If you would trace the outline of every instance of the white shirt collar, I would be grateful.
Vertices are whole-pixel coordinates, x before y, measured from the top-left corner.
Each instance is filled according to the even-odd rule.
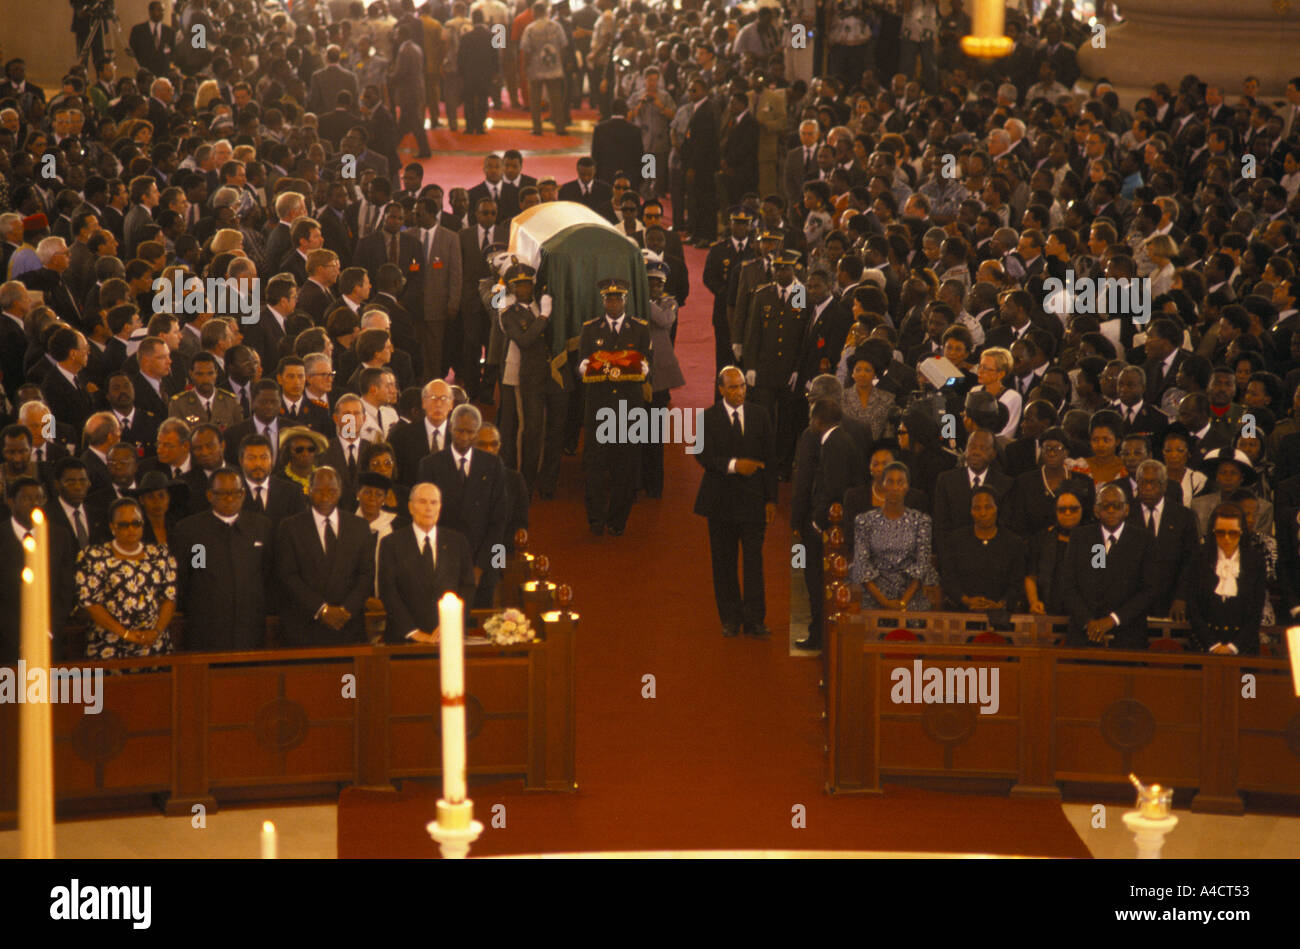
[[[436,535],[437,529],[436,525],[426,532],[413,523],[412,528],[416,541],[417,549],[422,549],[427,538],[429,543],[433,549],[436,559]]]
[[[27,534],[31,532],[28,528],[24,528],[15,518],[11,517],[10,521],[12,530],[13,530],[17,540],[21,543]]]
[[[231,516],[226,516],[217,514],[214,509],[213,513],[216,518],[226,524],[232,526],[238,521],[238,514]]]
[[[468,448],[463,455],[455,449],[454,445],[451,445],[451,452],[455,466],[459,471],[461,464],[461,460],[464,459],[467,468],[472,465],[472,460],[473,448]]]
[[[1103,542],[1108,538],[1109,538],[1116,542],[1120,539],[1126,522],[1121,521],[1119,525],[1113,531],[1109,531],[1102,525]]]

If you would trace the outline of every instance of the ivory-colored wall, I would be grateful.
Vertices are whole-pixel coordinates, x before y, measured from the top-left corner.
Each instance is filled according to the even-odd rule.
[[[19,56],[28,62],[28,76],[47,90],[57,86],[66,69],[76,58],[75,38],[71,30],[72,6],[64,0],[0,0],[0,47],[3,51],[3,61]],[[147,19],[148,0],[116,0],[116,8],[120,23],[114,24],[121,35],[113,35],[119,73],[134,73],[135,61],[126,53],[127,40],[132,26]],[[164,0],[165,22],[170,22],[172,6],[171,0]]]

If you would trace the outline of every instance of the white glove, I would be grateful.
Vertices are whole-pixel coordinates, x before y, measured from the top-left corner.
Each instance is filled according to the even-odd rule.
[[[748,386],[754,386],[756,383],[756,370],[750,369],[745,374],[746,381]]]
[[[590,359],[583,359],[578,368],[578,374],[581,376],[585,375]]]
[[[641,362],[641,375],[645,376],[649,374],[649,365],[647,361],[643,359]]]
[[[540,315],[544,317],[549,317],[552,311],[553,304],[553,300],[550,294],[543,294],[540,300],[539,307]]]
[[[731,346],[734,355],[736,359],[740,359],[742,352],[742,344],[738,343],[733,343]]]
[[[791,391],[795,391],[798,373],[796,371],[791,374],[788,381],[788,386]]]

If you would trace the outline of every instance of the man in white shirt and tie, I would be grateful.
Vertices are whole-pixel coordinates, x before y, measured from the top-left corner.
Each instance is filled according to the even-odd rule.
[[[392,427],[400,420],[393,406],[397,397],[397,387],[394,373],[388,368],[365,368],[360,375],[361,400],[365,419],[361,435],[364,440],[373,441],[385,440]]]
[[[518,213],[518,190],[515,186],[507,184],[503,179],[503,163],[501,157],[495,153],[484,157],[483,166],[484,180],[469,190],[470,208],[476,207],[481,198],[490,198],[497,204],[500,223],[507,224],[514,215]]]

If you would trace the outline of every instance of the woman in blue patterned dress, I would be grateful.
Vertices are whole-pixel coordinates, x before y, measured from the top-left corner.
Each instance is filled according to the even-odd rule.
[[[164,546],[142,543],[144,517],[139,502],[123,497],[111,504],[108,521],[114,538],[109,543],[89,546],[78,554],[76,577],[79,604],[93,620],[87,634],[86,657],[105,659],[158,655],[172,652],[168,627],[176,606],[177,563]]]
[[[850,581],[864,585],[864,608],[924,611],[934,608],[930,590],[938,586],[939,578],[932,562],[931,547],[932,527],[930,515],[905,507],[904,501],[909,485],[909,473],[905,464],[895,461],[885,468],[883,476],[884,506],[859,515],[855,521],[854,557],[850,573]]]

